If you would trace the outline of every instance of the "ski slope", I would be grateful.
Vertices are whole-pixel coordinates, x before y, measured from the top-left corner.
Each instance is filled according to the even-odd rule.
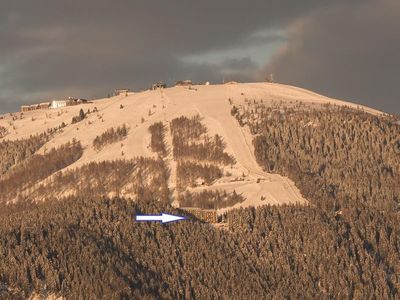
[[[370,113],[381,114],[381,112],[344,101],[332,99],[300,88],[274,83],[236,83],[238,84],[198,85],[190,87],[175,87],[152,91],[147,91],[95,100],[88,104],[60,109],[25,112],[21,118],[20,113],[13,114],[18,118],[13,121],[11,115],[5,115],[0,121],[0,126],[6,127],[10,133],[6,138],[11,140],[28,137],[33,134],[44,132],[49,128],[58,127],[63,122],[68,125],[62,133],[57,134],[40,151],[54,147],[75,139],[80,140],[85,149],[82,158],[67,168],[75,168],[92,161],[113,160],[119,158],[129,159],[137,156],[156,157],[149,148],[150,136],[147,128],[155,122],[162,121],[167,125],[173,119],[182,115],[190,117],[196,114],[200,114],[211,135],[220,134],[228,145],[226,151],[234,156],[237,162],[234,166],[224,168],[232,175],[224,177],[211,186],[194,188],[194,190],[213,189],[235,190],[246,197],[246,201],[234,207],[257,206],[267,204],[307,203],[293,182],[285,177],[264,172],[255,159],[251,135],[246,127],[240,127],[235,118],[231,116],[229,98],[236,104],[243,104],[245,99],[263,99],[264,103],[280,101],[284,102],[299,101],[306,103],[345,105],[356,108],[361,108]],[[128,136],[124,141],[107,146],[100,152],[95,151],[92,146],[93,139],[108,129],[125,123],[130,129]],[[97,112],[90,113],[84,121],[74,124],[70,124],[72,117],[77,115],[80,109],[93,111],[96,106]],[[169,182],[172,191],[175,187],[175,172],[172,170]],[[170,158],[167,162],[173,170],[176,165]],[[171,148],[171,140],[167,138],[167,143]]]

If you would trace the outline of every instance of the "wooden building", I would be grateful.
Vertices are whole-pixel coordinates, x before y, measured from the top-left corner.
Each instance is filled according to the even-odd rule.
[[[44,102],[44,103],[28,105],[22,105],[21,108],[21,112],[25,112],[37,110],[44,109],[48,109],[50,106],[50,102]]]
[[[194,216],[199,219],[205,222],[212,223],[218,223],[217,212],[215,209],[204,209],[193,207],[181,207],[182,210],[186,211]]]
[[[78,99],[76,100],[77,104],[84,104],[88,103],[88,100],[86,99]]]
[[[53,100],[50,102],[43,102],[38,104],[26,105],[22,105],[21,108],[21,112],[26,112],[36,110],[54,109],[61,108],[68,106],[72,106],[75,105],[88,103],[88,100],[78,98],[70,97],[66,100]]]
[[[49,109],[50,107],[50,102],[43,102],[39,104],[41,110],[42,109]]]
[[[21,112],[25,112],[30,111],[30,106],[28,105],[22,105],[21,108]]]
[[[181,80],[183,81],[178,81],[176,82],[176,86],[190,86],[192,85],[192,81],[190,80]]]
[[[127,96],[127,95],[130,91],[130,89],[115,89],[114,93],[117,97],[119,95],[123,95]]]
[[[35,110],[39,110],[40,109],[40,105],[38,104],[33,104],[28,107],[31,109],[28,109],[32,111]]]
[[[86,99],[77,98],[73,97],[69,97],[67,101],[66,99],[66,106],[73,106],[75,105],[88,103],[88,100]]]
[[[151,87],[151,90],[162,89],[160,88],[165,88],[168,86],[163,82],[156,82],[158,83],[153,83]]]

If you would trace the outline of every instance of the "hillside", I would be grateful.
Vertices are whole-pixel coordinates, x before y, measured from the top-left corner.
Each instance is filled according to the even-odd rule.
[[[262,101],[265,106],[277,105],[292,106],[302,102],[310,108],[328,104],[361,108],[374,114],[380,114],[380,112],[346,102],[327,98],[309,91],[285,85],[268,83],[236,83],[220,85],[181,87],[176,87],[117,96],[105,99],[98,99],[89,104],[57,109],[34,111],[3,116],[0,122],[0,126],[5,128],[8,133],[2,140],[12,140],[25,139],[33,135],[45,132],[52,128],[64,127],[53,134],[37,153],[42,154],[54,147],[56,148],[75,139],[80,142],[84,150],[82,156],[64,170],[75,169],[92,162],[99,162],[118,159],[134,159],[138,157],[156,158],[157,154],[150,149],[151,134],[148,127],[160,121],[168,130],[172,120],[182,116],[191,117],[199,115],[209,137],[219,134],[226,145],[225,151],[234,158],[235,163],[227,165],[219,165],[223,175],[203,186],[201,178],[186,188],[190,191],[199,192],[206,190],[219,190],[229,192],[235,191],[246,199],[234,207],[258,206],[264,204],[308,203],[291,180],[281,175],[264,172],[256,161],[251,135],[248,127],[241,127],[231,114],[232,105],[242,106],[248,101]],[[123,125],[130,129],[121,141],[108,144],[100,150],[93,147],[93,140],[109,129]],[[165,137],[166,148],[169,154],[165,158],[166,168],[170,170],[170,178],[168,184],[172,194],[176,196],[177,174],[177,160],[172,156],[173,148],[171,135],[167,133]],[[83,121],[72,124],[71,119],[78,115],[81,108],[88,113]],[[122,190],[122,196],[135,197],[134,193]],[[31,191],[22,195],[32,197]],[[69,193],[64,190],[62,196]]]
[[[69,299],[396,299],[400,296],[400,126],[397,118],[368,108],[322,96],[299,88],[269,83],[248,83],[207,86],[177,87],[96,100],[92,103],[55,110],[37,111],[8,115],[0,119],[0,220],[0,299],[16,299],[58,297]],[[167,212],[187,216],[188,220],[168,225],[134,222],[135,214],[156,214]],[[212,225],[191,212],[187,207],[217,210],[220,223]]]

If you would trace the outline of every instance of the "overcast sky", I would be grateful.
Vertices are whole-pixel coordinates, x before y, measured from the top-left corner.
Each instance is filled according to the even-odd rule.
[[[272,72],[276,81],[300,86],[333,97],[360,103],[392,113],[400,113],[400,0],[325,0],[298,1],[288,0],[203,0],[199,1],[185,0],[108,1],[98,0],[70,1],[64,0],[52,1],[0,0],[0,113],[18,110],[20,104],[70,96],[87,97],[103,97],[117,87],[129,87],[135,90],[147,88],[152,82],[163,80],[170,84],[181,79],[217,82],[233,79],[240,81],[262,81]]]

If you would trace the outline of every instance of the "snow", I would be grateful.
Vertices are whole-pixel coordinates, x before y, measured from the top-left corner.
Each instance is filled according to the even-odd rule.
[[[150,135],[147,128],[155,122],[162,121],[167,125],[172,119],[182,115],[189,116],[200,114],[211,135],[218,134],[222,136],[227,144],[227,152],[233,154],[238,163],[231,168],[226,166],[225,171],[233,174],[221,179],[212,186],[195,188],[195,190],[215,188],[242,193],[247,200],[237,206],[248,207],[268,204],[307,203],[291,180],[279,175],[264,172],[255,160],[252,137],[247,128],[240,127],[237,121],[230,114],[231,107],[228,100],[232,98],[233,104],[243,104],[246,99],[263,99],[263,103],[283,101],[287,103],[297,101],[308,103],[345,105],[362,109],[370,113],[380,115],[381,112],[344,101],[332,99],[300,88],[274,83],[238,83],[221,85],[202,85],[194,86],[190,89],[182,86],[117,96],[110,98],[100,99],[88,104],[74,106],[58,109],[25,112],[22,119],[19,119],[20,113],[14,113],[18,118],[14,122],[9,114],[0,120],[0,126],[6,127],[11,134],[7,135],[6,139],[26,138],[33,134],[44,132],[49,128],[58,127],[63,122],[68,125],[63,132],[58,134],[40,150],[49,149],[75,139],[80,140],[85,150],[82,158],[67,168],[74,168],[93,161],[113,160],[119,158],[129,159],[138,156],[157,157],[149,148]],[[108,129],[125,123],[130,129],[127,138],[121,142],[107,146],[99,152],[95,151],[92,146],[93,139]],[[80,109],[93,111],[95,106],[98,111],[89,114],[84,121],[70,125],[72,117],[78,115]],[[175,179],[169,180],[170,188],[174,189]],[[176,166],[169,157],[166,161],[172,166]],[[235,178],[241,178],[241,181],[231,181]],[[170,147],[171,141],[167,138]]]

